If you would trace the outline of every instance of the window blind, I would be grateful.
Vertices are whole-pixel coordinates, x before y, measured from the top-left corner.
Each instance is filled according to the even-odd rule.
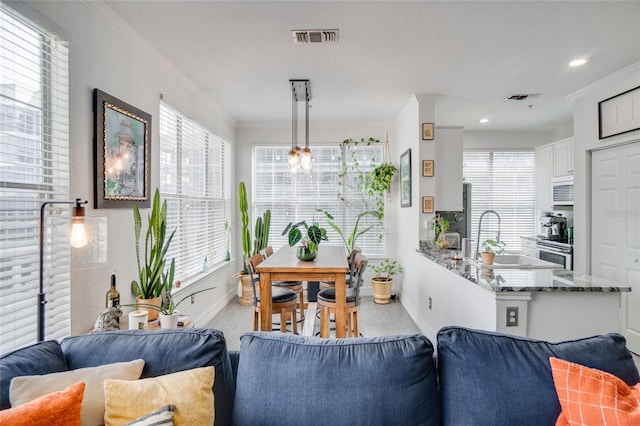
[[[39,285],[39,219],[41,202],[69,199],[68,96],[68,50],[66,42],[3,3],[0,7],[0,157],[0,353],[36,342],[37,338],[37,297]],[[45,309],[45,339],[59,339],[68,335],[70,330],[69,310],[70,252],[68,236],[69,220],[60,218],[68,215],[68,208],[60,204],[54,211],[62,209],[63,215],[53,215],[54,209],[47,210],[45,224],[44,288],[47,302]]]
[[[363,211],[375,209],[375,203],[370,197],[363,197],[355,182],[355,174],[347,173],[344,185],[339,185],[340,174],[344,167],[353,171],[354,161],[358,161],[360,169],[366,173],[372,170],[383,156],[383,146],[370,146],[356,147],[354,158],[339,145],[313,145],[312,147],[313,165],[312,171],[309,175],[301,171],[294,177],[289,171],[287,164],[289,146],[255,146],[252,202],[252,223],[268,209],[272,210],[269,243],[276,249],[288,244],[286,236],[282,236],[282,232],[290,221],[294,223],[304,220],[308,223],[316,221],[327,230],[329,244],[339,245],[343,244],[339,235],[329,227],[324,215],[316,209],[330,211],[346,238],[352,231],[358,216]],[[385,237],[380,227],[376,227],[358,238],[357,244],[365,255],[372,256],[385,256]],[[359,230],[379,221],[366,215],[359,224]]]
[[[163,102],[161,102],[159,118],[160,138],[160,190],[162,198],[167,200],[167,218],[168,232],[176,231],[167,255],[167,259],[175,258],[176,264],[175,279],[185,283],[190,278],[225,260],[227,249],[227,237],[225,229],[225,221],[230,221],[231,188],[230,147],[227,142]]]
[[[494,210],[500,215],[501,221],[500,229],[501,233],[500,239],[506,244],[506,249],[510,251],[522,250],[520,236],[535,235],[536,205],[536,184],[535,151],[464,151],[463,173],[464,181],[472,183],[471,210],[471,238],[476,242],[479,219],[482,213],[487,210]],[[494,215],[486,215],[483,221],[483,234],[480,239],[480,244],[487,239],[496,239],[497,221]]]

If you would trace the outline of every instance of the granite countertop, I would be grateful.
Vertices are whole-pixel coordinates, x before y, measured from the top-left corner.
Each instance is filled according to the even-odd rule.
[[[488,290],[496,292],[619,292],[628,292],[632,289],[614,282],[587,275],[574,276],[573,271],[560,268],[546,269],[510,269],[506,268],[496,269],[489,269],[477,267],[466,260],[452,260],[450,250],[436,250],[423,247],[416,251],[422,255],[454,273]]]

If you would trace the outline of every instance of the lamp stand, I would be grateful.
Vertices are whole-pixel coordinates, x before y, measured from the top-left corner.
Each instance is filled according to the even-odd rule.
[[[37,316],[37,341],[40,342],[44,340],[45,320],[45,308],[46,300],[44,290],[44,234],[45,208],[47,205],[58,204],[75,204],[72,212],[72,216],[79,217],[84,217],[84,208],[80,204],[88,204],[87,200],[82,201],[82,200],[78,198],[73,201],[47,201],[42,204],[40,210],[40,227],[39,250],[39,292],[37,298],[38,307]]]

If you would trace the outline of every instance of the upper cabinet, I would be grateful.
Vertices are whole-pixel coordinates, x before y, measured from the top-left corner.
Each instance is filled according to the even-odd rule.
[[[574,145],[573,138],[567,138],[554,143],[541,146],[536,148],[537,199],[537,210],[548,211],[553,210],[553,201],[552,178],[573,175],[573,164],[574,160],[573,149]]]
[[[573,138],[569,138],[553,143],[553,176],[558,177],[562,176],[573,175],[574,157],[573,153],[574,149],[574,145]]]

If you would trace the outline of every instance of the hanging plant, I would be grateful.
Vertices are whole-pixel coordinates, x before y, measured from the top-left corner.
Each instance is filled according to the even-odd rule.
[[[376,207],[380,217],[384,217],[385,207],[385,193],[390,187],[394,174],[399,170],[391,163],[382,163],[373,169],[373,171],[368,176],[366,180],[366,186],[367,194],[373,198],[376,203]]]

